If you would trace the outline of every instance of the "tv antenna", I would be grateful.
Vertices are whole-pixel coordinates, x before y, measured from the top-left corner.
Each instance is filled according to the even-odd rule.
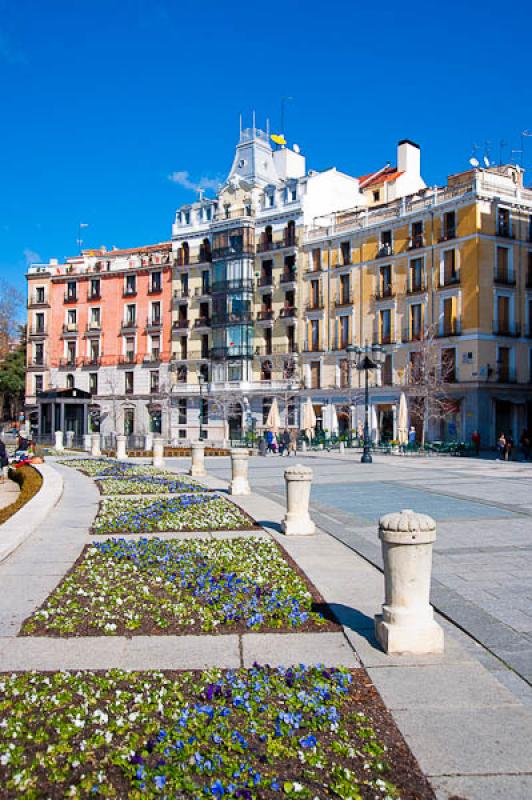
[[[480,164],[477,158],[473,157],[472,156],[469,160],[469,162],[474,168],[478,168],[480,165]]]
[[[499,166],[502,166],[504,161],[503,156],[504,148],[508,146],[508,142],[503,139],[502,138],[499,142]]]

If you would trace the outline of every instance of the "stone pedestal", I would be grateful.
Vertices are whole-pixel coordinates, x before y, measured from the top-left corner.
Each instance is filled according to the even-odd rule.
[[[339,444],[339,450],[340,454],[343,454],[345,451],[345,444],[342,440]]]
[[[190,475],[194,477],[203,477],[207,475],[205,467],[205,458],[204,460],[205,445],[203,441],[195,441],[191,443],[191,466],[189,472]]]
[[[303,452],[307,452],[308,446],[307,448],[307,443],[304,439],[301,444],[301,451]]]
[[[164,452],[164,443],[162,438],[157,437],[153,439],[153,450],[152,463],[154,467],[161,468],[165,467]]]
[[[232,478],[229,489],[229,493],[233,495],[250,495],[251,491],[248,480],[248,467],[249,459],[247,450],[237,449],[231,449],[231,456]]]
[[[429,602],[432,561],[432,547],[436,537],[436,525],[432,517],[407,510],[384,515],[379,522],[379,535],[382,545],[385,585],[385,601],[381,614],[375,616],[375,630],[377,638],[386,653],[395,654],[401,653],[422,654],[442,653],[444,648],[443,630],[435,621],[432,607]]]
[[[127,458],[126,446],[127,442],[127,437],[124,435],[116,435],[116,459],[123,460]]]
[[[83,439],[83,450],[90,453],[92,448],[91,441],[91,434],[86,433],[88,434],[84,434]]]
[[[72,449],[74,442],[74,431],[70,430],[66,432],[66,448],[68,449]]]
[[[57,430],[59,431],[55,431],[55,446],[54,444],[55,450],[56,450],[60,452],[64,451],[63,436],[63,431]]]
[[[153,436],[151,433],[147,433],[144,437],[144,451],[149,452],[153,450]]]
[[[91,455],[96,456],[101,456],[101,452],[100,433],[93,433],[91,437]]]
[[[309,505],[312,476],[312,469],[299,465],[295,465],[286,469],[284,473],[286,489],[287,512],[282,522],[282,530],[287,535],[310,535],[315,533],[315,526],[309,515]]]

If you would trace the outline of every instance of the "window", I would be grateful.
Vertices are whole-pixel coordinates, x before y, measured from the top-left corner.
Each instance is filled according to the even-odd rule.
[[[532,251],[529,251],[528,254],[527,263],[526,286],[528,288],[532,288]]]
[[[267,207],[273,207],[275,202],[275,195],[274,191],[268,191],[266,195],[266,203]]]
[[[34,347],[34,365],[40,366],[44,364],[44,345],[41,343],[36,343]]]
[[[35,394],[39,392],[43,391],[43,376],[41,375],[36,375],[34,380],[34,384]]]
[[[150,288],[150,292],[155,293],[162,291],[162,273],[159,271],[155,271],[151,273]]]
[[[94,329],[99,329],[101,321],[101,311],[99,307],[91,308],[89,326]]]
[[[443,383],[452,383],[456,382],[456,350],[453,348],[444,348],[441,352],[441,379]]]
[[[100,353],[100,345],[99,340],[93,340],[90,344],[90,359],[92,363],[96,363],[98,361]]]
[[[187,398],[180,398],[178,401],[178,425],[187,425]]]
[[[159,393],[160,388],[159,381],[159,373],[156,369],[155,371],[150,371],[150,393]]]
[[[342,359],[339,363],[339,382],[340,388],[348,388],[350,384],[350,372],[348,359]]]
[[[507,238],[511,236],[511,225],[510,210],[503,208],[498,208],[497,213],[497,236],[507,237]]]
[[[442,228],[442,235],[441,240],[445,241],[449,239],[455,238],[456,234],[456,211],[451,211],[445,213],[443,217]]]
[[[67,345],[67,363],[75,366],[76,360],[76,342],[69,342]]]
[[[391,343],[391,309],[384,309],[379,312],[380,344],[387,344]]]
[[[311,339],[310,344],[310,351],[319,351],[320,347],[320,341],[319,320],[312,320],[310,323],[310,335]]]
[[[151,336],[151,357],[156,361],[160,356],[160,336]]]
[[[422,258],[417,258],[410,261],[409,278],[409,288],[411,292],[424,291],[424,264]]]
[[[412,222],[411,235],[411,240],[410,245],[412,249],[423,247],[423,221],[418,221],[413,223]]]
[[[445,286],[453,284],[458,282],[458,274],[456,264],[456,250],[454,249],[444,251],[443,256],[443,281],[441,285]]]
[[[124,291],[125,295],[136,295],[136,275],[127,275],[125,281],[125,289]]]
[[[126,337],[126,357],[127,361],[132,362],[135,360],[135,337]]]
[[[392,269],[391,265],[386,265],[379,268],[379,290],[378,295],[381,297],[392,297]]]
[[[134,390],[134,375],[133,371],[129,371],[124,373],[125,383],[125,394],[133,394]]]
[[[416,340],[420,340],[422,333],[422,304],[414,304],[410,306],[410,329],[411,339]]]
[[[349,316],[341,316],[339,319],[339,340],[338,344],[340,349],[344,349],[348,346],[349,342]]]
[[[90,283],[89,292],[89,300],[98,299],[100,296],[100,279],[91,279]]]
[[[497,304],[497,333],[503,335],[508,335],[510,332],[510,299],[508,296],[498,295],[496,300]]]
[[[381,241],[380,246],[379,255],[393,255],[393,249],[392,230],[386,230],[381,232]]]
[[[320,285],[318,280],[314,280],[310,282],[310,305],[311,309],[316,309],[320,308]]]
[[[89,373],[89,390],[91,394],[97,394],[98,392],[98,374],[96,373]]]
[[[452,297],[448,298],[445,298],[443,302],[443,308],[442,327],[441,331],[443,336],[447,336],[454,335],[457,331],[456,308],[456,298]]]
[[[35,316],[35,333],[45,333],[45,317],[44,313],[37,313]]]
[[[133,434],[135,426],[135,413],[134,409],[128,408],[124,410],[124,435],[128,436]]]
[[[386,354],[381,370],[381,377],[382,385],[388,386],[393,385],[393,358],[392,354]]]
[[[500,283],[507,284],[513,283],[510,278],[509,259],[510,252],[508,247],[497,246],[496,253],[496,265],[495,280]]]
[[[209,294],[210,290],[210,274],[209,270],[202,270],[202,280],[201,293],[204,295]]]
[[[151,323],[154,325],[159,325],[161,322],[161,302],[153,302],[151,309]]]
[[[498,347],[497,368],[497,378],[499,382],[509,382],[511,377],[511,370],[510,366],[511,362],[511,348],[507,347]]]
[[[176,372],[176,381],[179,383],[187,383],[187,377],[188,371],[186,366],[179,366]]]
[[[69,309],[67,313],[67,330],[72,331],[76,331],[77,314],[76,309]]]
[[[319,389],[321,386],[321,365],[319,361],[314,361],[316,362],[311,362],[310,366],[311,384],[310,388],[315,389]]]
[[[69,281],[67,284],[67,290],[66,295],[67,299],[72,301],[77,299],[77,285],[75,281]]]
[[[71,374],[67,374],[66,379],[66,388],[68,389],[72,389],[76,386],[75,385],[74,375]]]
[[[527,334],[530,338],[532,335],[532,299],[529,299],[527,303]]]
[[[373,200],[374,202],[378,202],[380,199],[380,190],[374,190],[373,193]]]
[[[37,304],[43,304],[45,301],[45,288],[43,287],[37,287],[36,290],[36,294],[35,299]]]
[[[349,265],[351,262],[351,244],[348,240],[347,242],[341,242],[341,256],[343,265]]]
[[[312,267],[313,271],[321,271],[321,248],[314,248],[312,251]]]
[[[136,304],[130,304],[126,306],[126,317],[125,321],[127,326],[135,326],[136,322]]]
[[[162,430],[162,414],[160,409],[156,408],[151,410],[150,415],[150,432],[156,434],[161,434]]]

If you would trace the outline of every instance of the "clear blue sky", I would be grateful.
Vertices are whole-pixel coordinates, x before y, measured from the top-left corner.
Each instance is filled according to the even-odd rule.
[[[85,222],[84,246],[130,246],[168,239],[175,207],[195,197],[192,190],[168,179],[173,172],[189,174],[181,183],[211,182],[224,177],[231,164],[241,110],[249,120],[254,107],[260,124],[269,115],[274,130],[279,126],[281,96],[293,96],[286,108],[286,132],[290,141],[299,143],[311,166],[318,169],[333,165],[352,174],[362,174],[394,160],[397,139],[409,137],[422,145],[422,171],[428,183],[444,181],[447,174],[466,167],[475,142],[483,153],[485,139],[491,141],[491,156],[498,161],[500,139],[506,140],[505,158],[520,145],[520,132],[532,128],[530,41],[532,12],[524,0],[507,5],[491,2],[410,3],[304,2],[257,3],[207,0],[0,0],[0,275],[21,286],[26,260],[75,254],[78,222]],[[526,160],[532,168],[532,137]]]

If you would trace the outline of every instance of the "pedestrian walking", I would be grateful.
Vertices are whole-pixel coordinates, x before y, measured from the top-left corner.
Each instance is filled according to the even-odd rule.
[[[513,458],[514,438],[513,440],[512,430],[509,430],[508,434],[506,437],[506,460],[512,460]]]
[[[506,440],[505,436],[503,432],[501,432],[498,438],[497,442],[497,446],[498,456],[499,460],[506,460]]]
[[[471,438],[473,446],[475,450],[475,455],[478,457],[480,453],[480,449],[481,439],[480,434],[477,429],[472,434]]]
[[[416,434],[415,427],[411,426],[408,436],[408,444],[410,449],[413,449],[416,443]]]
[[[262,435],[259,440],[258,445],[259,455],[264,457],[267,453],[267,443],[264,437]]]
[[[280,447],[280,451],[281,455],[286,454],[288,458],[289,453],[290,435],[289,431],[285,428],[285,429],[281,435]]]
[[[289,457],[292,452],[295,457],[297,454],[297,433],[295,429],[291,429],[289,436],[288,455]]]

